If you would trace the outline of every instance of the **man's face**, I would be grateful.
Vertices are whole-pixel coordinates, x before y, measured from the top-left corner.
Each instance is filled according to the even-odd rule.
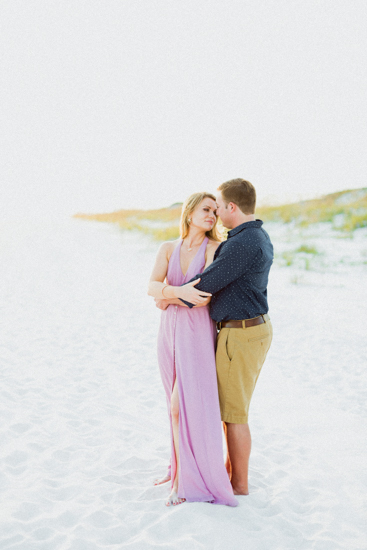
[[[218,217],[220,217],[221,220],[223,224],[226,228],[231,229],[231,217],[228,209],[222,197],[222,195],[220,191],[218,191],[218,193],[216,197],[216,202],[217,206],[216,213]]]

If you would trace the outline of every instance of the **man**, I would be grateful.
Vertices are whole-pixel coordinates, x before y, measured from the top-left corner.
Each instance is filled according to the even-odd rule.
[[[202,273],[197,275],[190,282],[200,277],[200,282],[194,286],[199,296],[201,291],[211,293],[210,316],[216,321],[219,332],[217,342],[216,361],[221,417],[224,424],[228,449],[227,467],[235,495],[248,495],[248,469],[251,446],[251,436],[248,424],[248,410],[253,391],[272,340],[272,326],[268,315],[267,288],[269,271],[273,260],[273,247],[266,231],[262,228],[263,222],[255,219],[256,192],[254,186],[246,180],[239,178],[221,184],[218,189],[217,202],[217,214],[221,219],[224,226],[229,229],[228,238],[216,250],[213,263]],[[186,302],[190,308],[194,305]]]

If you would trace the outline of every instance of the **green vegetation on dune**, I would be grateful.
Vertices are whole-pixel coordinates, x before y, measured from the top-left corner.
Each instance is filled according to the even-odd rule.
[[[304,269],[309,270],[311,266],[313,258],[322,254],[317,250],[315,246],[311,246],[307,244],[301,244],[297,249],[284,251],[279,255],[281,265],[289,266],[294,265],[295,261],[299,262],[302,261]]]
[[[313,246],[310,246],[306,244],[301,244],[303,245],[299,246],[295,252],[298,253],[303,253],[308,254],[315,255],[319,254],[318,250]]]
[[[367,227],[367,188],[363,188],[330,194],[318,199],[297,202],[297,203],[274,206],[259,207],[256,212],[257,216],[267,222],[293,223],[298,226],[303,227],[322,222],[330,222],[335,229],[349,233],[360,227]],[[150,210],[120,210],[115,212],[103,214],[75,214],[76,218],[112,223],[116,223],[124,230],[138,230],[160,241],[178,238],[179,234],[179,222],[181,211],[181,204],[175,204],[170,207]],[[305,250],[298,251],[316,255],[317,251]]]
[[[334,228],[346,231],[352,231],[358,228],[367,226],[367,188],[351,190],[330,194],[318,199],[302,201],[296,203],[277,206],[260,207],[257,211],[257,215],[265,221],[270,221],[288,223],[292,222],[300,226],[308,226],[315,223],[326,222],[331,222]]]

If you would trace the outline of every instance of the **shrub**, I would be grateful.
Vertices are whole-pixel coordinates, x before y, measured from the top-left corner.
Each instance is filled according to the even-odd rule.
[[[319,253],[315,247],[313,246],[309,246],[305,244],[302,244],[299,248],[294,251],[297,253],[303,253],[316,255],[319,254]]]
[[[292,252],[286,251],[281,254],[281,257],[284,261],[286,266],[290,266],[293,264],[294,258],[294,253]]]

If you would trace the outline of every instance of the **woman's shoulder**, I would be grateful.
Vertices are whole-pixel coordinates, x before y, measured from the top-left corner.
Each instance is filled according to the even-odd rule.
[[[163,255],[163,254],[167,256],[167,260],[170,257],[173,251],[179,243],[181,239],[177,239],[173,241],[166,241],[161,244],[158,253]]]
[[[209,240],[207,244],[207,249],[215,251],[221,243],[222,242],[215,241],[217,240],[211,239],[209,237]]]
[[[205,253],[205,257],[208,262],[208,259],[212,260],[214,256],[216,250],[220,244],[221,243],[213,239],[209,239],[209,240],[206,247]]]

